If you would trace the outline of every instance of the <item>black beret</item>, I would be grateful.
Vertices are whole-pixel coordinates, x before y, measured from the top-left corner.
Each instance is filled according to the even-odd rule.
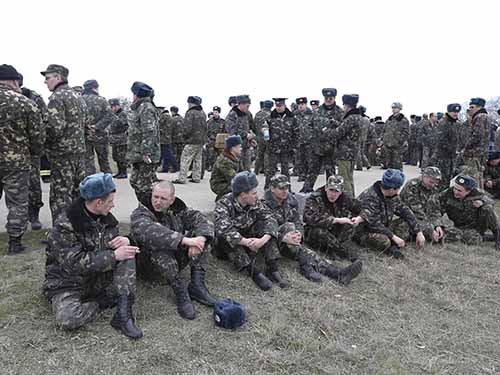
[[[19,80],[21,76],[13,66],[5,64],[1,65],[0,66],[0,80],[7,80],[5,81],[14,80]]]
[[[136,95],[138,97],[150,97],[154,92],[152,88],[148,85],[142,82],[137,81],[135,82],[134,82],[131,88],[132,93]]]
[[[297,98],[295,102],[298,104],[307,104],[307,97],[299,97],[301,98]]]
[[[313,105],[319,106],[320,103],[319,100],[311,100],[310,103],[311,106],[315,106]]]
[[[323,88],[322,93],[324,97],[336,97],[337,95],[337,90],[334,88]]]
[[[98,88],[99,86],[98,82],[94,79],[92,79],[84,82],[83,85],[84,89],[87,89]]]
[[[473,177],[466,175],[460,175],[456,177],[455,182],[457,184],[464,187],[469,190],[471,190],[477,186],[476,181]]]
[[[452,103],[447,106],[447,112],[457,112],[457,113],[461,111],[461,105],[457,103]]]
[[[200,97],[196,96],[189,96],[187,100],[188,103],[190,104],[197,105],[201,105],[202,101],[202,99]]]
[[[475,105],[479,106],[484,107],[486,103],[485,99],[481,98],[472,98],[470,101],[469,105]]]
[[[354,107],[356,106],[359,100],[359,96],[356,94],[345,94],[342,96],[342,100],[343,104],[350,105],[348,106]]]
[[[218,106],[214,106],[213,109],[213,111],[216,111],[220,113],[221,112],[221,108]]]
[[[273,101],[269,100],[265,100],[263,103],[263,108],[270,109],[272,108],[274,104]]]
[[[171,106],[170,109],[170,111],[174,113],[178,113],[179,109],[179,108],[175,106]]]

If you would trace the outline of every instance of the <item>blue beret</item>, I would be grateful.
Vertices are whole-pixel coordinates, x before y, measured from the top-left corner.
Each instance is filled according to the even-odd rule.
[[[230,148],[235,146],[238,145],[242,144],[242,140],[240,135],[235,135],[231,136],[230,135],[227,139],[226,137],[225,144],[226,148]]]
[[[188,103],[190,104],[197,105],[201,105],[202,101],[202,99],[198,96],[189,96],[187,100]]]
[[[354,107],[356,106],[359,100],[359,96],[356,94],[345,94],[342,96],[342,100],[343,104],[350,105],[348,106]]]
[[[94,79],[90,79],[92,80],[88,80],[83,83],[83,86],[85,89],[98,88],[99,86],[98,82]]]
[[[460,175],[456,177],[455,182],[457,184],[464,187],[469,190],[471,190],[477,186],[476,180],[472,177],[467,175]]]
[[[150,97],[154,91],[151,87],[146,84],[142,82],[138,81],[134,82],[131,88],[132,93],[139,97]]]
[[[274,104],[273,101],[269,100],[265,100],[263,103],[263,108],[270,109],[272,108]]]
[[[232,192],[237,194],[244,192],[248,192],[258,186],[258,181],[256,175],[252,172],[244,171],[239,173],[234,176],[231,182],[231,186]]]
[[[116,190],[116,186],[111,173],[95,173],[97,174],[90,175],[84,178],[84,180],[80,183],[79,188],[81,197],[85,200],[91,200],[103,197]]]
[[[405,179],[405,176],[403,172],[397,169],[387,169],[384,173],[382,179],[382,184],[384,188],[392,188],[396,189],[400,188],[403,184]]]
[[[241,304],[231,299],[227,298],[217,302],[214,308],[214,316],[215,324],[220,327],[227,329],[235,329],[243,325],[246,321],[246,314],[245,307]]]
[[[457,112],[457,113],[461,111],[461,105],[457,103],[452,103],[447,106],[447,112]]]
[[[479,106],[484,107],[486,103],[485,99],[481,98],[472,98],[470,101],[469,105],[475,105]]]
[[[337,90],[334,88],[324,88],[322,91],[323,96],[326,97],[336,97],[337,95]]]

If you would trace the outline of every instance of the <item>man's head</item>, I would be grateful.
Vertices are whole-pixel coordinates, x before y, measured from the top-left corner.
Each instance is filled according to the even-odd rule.
[[[275,105],[276,112],[281,113],[285,112],[286,108],[286,103],[287,98],[273,98]]]
[[[310,103],[312,109],[315,110],[319,107],[320,103],[319,100],[311,100]]]
[[[400,189],[404,182],[405,176],[403,172],[397,169],[387,169],[384,173],[382,177],[381,184],[381,190],[384,197],[388,198],[392,198],[396,197],[399,193]]]
[[[113,99],[109,99],[109,101],[108,101],[111,108],[114,113],[118,112],[121,108],[121,104],[119,99],[117,98],[111,98]]]
[[[50,91],[54,91],[57,85],[61,83],[67,83],[68,81],[69,70],[65,67],[61,65],[52,64],[47,67],[48,68],[40,73],[45,77],[45,83]]]
[[[170,109],[170,111],[172,115],[177,114],[178,114],[179,110],[179,108],[175,106],[171,106]]]
[[[22,77],[13,66],[5,64],[1,65],[0,66],[0,82],[5,84],[9,86],[18,91],[19,91],[20,87],[19,83]]]
[[[89,79],[91,80],[88,80],[83,83],[83,87],[86,92],[91,91],[95,93],[98,93],[99,91],[99,86],[98,82],[94,79]]]
[[[264,102],[263,100],[263,109],[271,110],[272,109],[274,105],[273,101],[269,100],[265,100]]]
[[[225,148],[232,154],[237,157],[240,157],[242,152],[242,140],[240,135],[232,135],[234,136],[229,136],[225,141]]]
[[[237,99],[237,97],[235,96],[230,96],[228,99],[228,105],[232,108],[238,104]]]
[[[335,99],[337,95],[337,90],[334,88],[324,88],[322,91],[323,96],[325,105],[330,106],[334,105],[335,103]]]
[[[453,193],[455,198],[461,200],[465,198],[470,194],[471,190],[477,186],[476,180],[472,177],[467,175],[458,175],[455,179],[453,187]]]
[[[437,115],[436,113],[430,113],[429,115],[429,119],[432,124],[435,124],[437,121],[438,120]]]
[[[299,97],[301,98],[297,98],[295,102],[296,103],[298,107],[297,107],[299,112],[303,112],[306,111],[307,107],[307,97]]]
[[[216,106],[214,106],[212,111],[213,115],[214,118],[217,119],[220,117],[221,109],[220,107]]]
[[[190,108],[191,107],[196,106],[200,106],[202,103],[202,98],[198,96],[189,96],[187,100],[187,102]]]
[[[471,116],[472,116],[480,110],[483,109],[486,103],[486,101],[482,98],[472,98],[470,101],[469,105],[469,109]]]
[[[394,102],[391,106],[392,112],[393,114],[397,114],[400,113],[403,107],[401,103],[399,102]]]
[[[447,106],[447,114],[452,118],[456,120],[458,117],[461,110],[461,105],[457,103],[452,103]]]
[[[425,168],[424,168],[422,172],[422,180],[423,184],[427,189],[431,190],[438,186],[440,182],[442,177],[439,168],[433,166],[429,166]]]
[[[153,185],[151,197],[151,202],[153,209],[157,212],[163,212],[167,211],[170,206],[174,203],[175,199],[175,188],[171,181],[161,181]]]
[[[137,81],[132,84],[131,90],[134,96],[133,98],[134,102],[140,99],[150,97],[154,94],[154,90],[148,85],[142,82]]]
[[[271,178],[270,183],[270,189],[272,194],[276,200],[280,201],[284,201],[288,198],[290,185],[291,185],[289,180],[287,176],[281,174],[277,174]]]
[[[344,94],[342,97],[343,106],[345,112],[352,111],[350,110],[355,109],[359,100],[359,96],[356,94]]]
[[[338,175],[333,175],[329,177],[325,186],[325,190],[327,198],[329,202],[333,203],[343,194],[344,188],[344,180],[342,176]]]
[[[249,111],[249,109],[251,102],[249,95],[240,95],[236,97],[236,100],[238,108],[240,111],[245,113]]]
[[[114,197],[116,190],[116,186],[110,173],[98,173],[88,176],[80,183],[79,188],[81,197],[84,199],[86,207],[94,214],[105,216],[109,213],[114,206]]]
[[[258,181],[256,175],[252,172],[244,171],[239,173],[234,176],[231,182],[231,188],[233,193],[237,198],[241,205],[246,206],[252,206],[256,204],[258,200],[258,196],[257,191]]]

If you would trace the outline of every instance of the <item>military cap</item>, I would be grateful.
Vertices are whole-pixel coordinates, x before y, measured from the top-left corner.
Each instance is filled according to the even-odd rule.
[[[285,104],[285,101],[289,98],[273,98],[273,100],[277,106],[278,105]]]
[[[108,100],[110,106],[120,105],[120,100],[117,98],[111,98],[113,99],[109,99],[109,102]]]
[[[237,145],[243,144],[242,143],[242,139],[240,135],[233,135],[231,136],[230,136],[225,139],[225,147],[227,148],[231,148]]]
[[[457,103],[452,103],[447,106],[447,112],[455,112],[457,113],[461,111],[461,105]]]
[[[455,182],[457,184],[464,187],[469,190],[471,190],[476,187],[477,184],[475,179],[472,177],[468,175],[460,175],[456,177]]]
[[[85,200],[91,200],[103,197],[116,190],[116,186],[111,173],[102,173],[102,172],[86,176],[80,184],[79,187],[81,197]]]
[[[417,116],[415,114],[411,114],[410,117],[410,119],[413,119]]]
[[[217,111],[217,112],[221,113],[221,108],[218,106],[214,106],[213,109],[213,111]]]
[[[201,105],[202,101],[202,99],[198,96],[189,96],[187,100],[187,103],[195,105]]]
[[[281,188],[288,187],[292,184],[290,182],[288,178],[288,177],[282,174],[275,174],[270,180],[270,185],[273,187]]]
[[[319,100],[311,100],[310,103],[311,106],[319,106],[320,103]]]
[[[62,75],[62,76],[67,78],[69,74],[69,70],[65,67],[61,65],[54,64],[50,64],[45,71],[39,72],[44,76],[50,73],[56,73]]]
[[[274,105],[273,101],[269,100],[265,100],[263,104],[263,108],[267,109],[271,109],[273,106]]]
[[[236,98],[236,102],[237,104],[246,103],[251,103],[251,101],[249,95],[238,95]]]
[[[500,159],[500,151],[490,151],[488,155],[488,160],[491,160]]]
[[[21,76],[13,66],[5,64],[1,64],[3,65],[0,65],[0,80],[10,81],[11,80],[19,80]]]
[[[171,112],[174,113],[178,113],[179,109],[179,108],[175,106],[171,106],[170,109]]]
[[[98,82],[94,79],[90,79],[92,80],[88,80],[83,83],[83,87],[86,89],[98,88],[99,86]]]
[[[329,177],[325,186],[325,189],[330,190],[335,190],[341,193],[344,189],[344,180],[342,176],[338,175],[333,175]]]
[[[437,112],[436,116],[437,114],[437,119],[440,120],[443,118],[444,114],[441,112]]]
[[[152,93],[154,92],[152,88],[148,85],[142,82],[138,81],[134,82],[131,88],[132,93],[136,95],[138,97],[151,97]]]
[[[302,97],[298,98],[295,100],[296,104],[307,104],[307,97]]]
[[[427,166],[429,167],[425,167],[422,171],[422,175],[434,178],[440,180],[442,176],[440,169],[434,166]]]
[[[393,104],[392,102],[391,108],[399,108],[401,111],[403,107],[402,103],[398,102],[394,102]]]
[[[337,95],[337,89],[333,88],[323,88],[322,90],[322,94],[325,98],[328,97],[336,97]]]
[[[212,116],[214,115],[213,112],[209,112],[207,115],[208,118],[214,117]]]
[[[342,96],[342,100],[343,104],[348,105],[352,107],[355,107],[357,104],[359,100],[359,95],[355,94],[345,94]]]
[[[234,176],[231,182],[231,186],[232,192],[236,194],[244,192],[248,192],[258,186],[258,181],[254,172],[244,171],[239,173]]]
[[[475,105],[479,106],[484,107],[486,103],[485,99],[476,97],[478,98],[472,98],[470,101],[469,105]]]
[[[214,307],[214,320],[216,325],[222,328],[229,329],[235,329],[243,325],[247,321],[245,307],[241,304],[231,299],[227,298],[217,302]]]
[[[420,122],[422,119],[422,117],[420,116],[415,116],[415,120],[416,122]]]
[[[403,184],[405,179],[405,176],[403,172],[397,169],[387,169],[384,173],[382,177],[382,186],[385,188],[392,188],[396,189],[400,188]]]
[[[375,122],[382,121],[382,117],[380,116],[376,116],[375,118],[374,116],[374,120]]]
[[[237,97],[235,96],[230,96],[228,100],[228,104],[231,106],[233,104],[237,104]]]
[[[261,109],[265,108],[264,107],[264,101],[260,101],[259,104]]]

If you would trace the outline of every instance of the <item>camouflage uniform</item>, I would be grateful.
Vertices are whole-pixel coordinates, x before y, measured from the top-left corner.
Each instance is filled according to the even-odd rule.
[[[403,169],[402,162],[402,157],[405,144],[407,145],[409,138],[409,131],[410,133],[409,123],[405,116],[401,113],[397,114],[394,114],[389,117],[385,124],[383,139],[385,158],[384,164],[386,168]]]
[[[268,128],[268,124],[271,112],[271,109],[263,109],[256,113],[254,120],[254,130],[256,135],[257,145],[257,154],[255,164],[255,172],[259,173],[264,170],[264,166],[268,164],[268,152],[267,154],[268,140],[264,140],[264,135],[263,131],[264,127]]]
[[[127,169],[127,161],[126,157],[127,151],[128,126],[127,113],[123,109],[119,109],[115,114],[116,115],[114,121],[110,124],[109,133],[109,140],[112,147],[112,156],[117,165],[119,173],[121,172],[126,173]]]
[[[277,169],[278,162],[281,166],[281,173],[289,178],[289,164],[293,159],[293,155],[297,133],[297,124],[293,113],[287,108],[283,113],[278,113],[275,108],[271,113],[269,120],[269,133],[270,137],[267,148],[268,158],[268,164],[265,168],[265,173],[266,177],[265,184],[265,190],[269,185],[270,180]]]
[[[404,240],[409,240],[412,235],[416,235],[420,230],[419,224],[410,208],[404,204],[398,195],[392,199],[384,197],[381,190],[381,182],[378,181],[360,194],[358,198],[361,206],[361,211],[360,216],[365,220],[357,228],[354,238],[361,244],[380,252],[386,251],[392,244],[391,238],[395,234]],[[395,220],[395,215],[404,220],[409,226],[405,228],[401,228],[401,222]]]
[[[132,165],[132,171],[130,179],[130,184],[134,190],[139,201],[151,191],[153,183],[157,182],[156,170],[160,160],[159,121],[158,112],[151,102],[149,97],[137,99],[131,106],[131,111],[127,114],[129,127],[128,132],[128,142],[127,159]],[[143,157],[149,155],[151,163],[146,162]]]
[[[231,109],[226,118],[225,123],[226,129],[229,135],[240,135],[242,139],[242,155],[241,157],[243,165],[244,170],[250,170],[251,166],[251,158],[250,151],[251,147],[250,143],[246,137],[250,134],[250,130],[253,126],[253,119],[252,115],[248,112],[246,113],[239,110],[237,106],[236,106]]]
[[[172,117],[173,124],[172,137],[172,146],[174,155],[178,165],[181,159],[182,153],[184,146],[184,141],[183,124],[184,120],[183,117],[178,114],[173,114]]]
[[[96,173],[94,157],[94,150],[97,155],[98,162],[101,172],[106,173],[111,173],[111,168],[109,162],[108,126],[116,119],[107,100],[103,97],[90,90],[85,90],[82,96],[87,106],[87,125],[85,134],[86,150],[85,158],[86,172],[88,175]]]
[[[357,170],[362,170],[364,166],[368,169],[372,167],[367,156],[368,152],[368,145],[369,147],[368,138],[369,134],[371,131],[370,138],[370,144],[374,143],[373,142],[373,129],[369,119],[366,115],[362,115],[361,130],[360,142],[359,143],[360,147],[358,149],[356,156],[356,162],[355,162]]]
[[[294,167],[294,172],[304,179],[308,175],[311,173],[312,147],[312,121],[313,113],[311,109],[308,108],[303,112],[296,111],[295,115],[298,130],[298,149],[296,153],[296,164]]]
[[[213,167],[219,153],[215,146],[216,138],[217,134],[222,133],[226,133],[225,124],[224,119],[220,117],[216,119],[213,117],[207,121],[207,135],[208,139],[207,148],[207,169],[212,170]]]
[[[192,177],[193,181],[198,182],[201,180],[202,170],[202,156],[203,146],[207,140],[207,126],[206,115],[201,106],[197,105],[189,108],[185,115],[183,127],[185,145],[182,153],[178,181],[186,184],[188,171],[192,162]]]
[[[325,169],[327,178],[335,173],[334,150],[334,141],[328,135],[328,131],[339,126],[344,115],[343,110],[336,104],[329,108],[323,103],[313,115],[312,120],[312,147],[313,151],[311,154],[311,172],[306,176],[304,184],[303,191],[309,192],[313,191],[316,180],[320,172],[322,165]]]
[[[459,125],[458,120],[455,120],[446,113],[443,118],[439,122],[436,131],[436,150],[435,157],[436,165],[440,170],[442,174],[442,178],[441,183],[445,188],[449,187],[450,181],[455,175],[455,161],[458,145],[458,127]]]
[[[228,153],[224,150],[218,157],[213,168],[210,179],[210,188],[216,195],[216,201],[220,200],[225,195],[231,192],[231,182],[234,176],[243,170],[240,160],[235,158],[232,154]]]
[[[491,181],[493,185],[491,188],[485,186],[485,190],[489,193],[493,195],[493,197],[498,198],[500,197],[500,165],[493,166],[489,163],[486,163],[484,174],[484,178],[485,182]]]
[[[334,218],[357,216],[360,212],[360,205],[358,200],[346,193],[341,194],[339,198],[333,203],[329,202],[324,186],[312,193],[307,199],[303,216],[305,227],[305,239],[308,244],[317,249],[324,252],[333,259],[337,256],[348,258],[352,258],[355,254],[345,247],[343,243],[350,239],[353,233],[353,227],[349,225],[345,225],[334,223]]]
[[[487,158],[490,133],[491,121],[486,110],[485,109],[481,109],[472,117],[469,137],[464,149],[463,153],[465,169],[464,172],[474,178],[478,181],[478,185],[482,190],[483,186],[482,166],[486,163]]]
[[[46,250],[46,265],[45,280],[43,284],[43,292],[46,298],[51,302],[56,321],[63,329],[71,330],[80,327],[93,320],[96,316],[100,309],[113,306],[114,302],[119,295],[133,296],[135,294],[136,268],[135,259],[123,261],[116,261],[114,251],[107,246],[111,240],[119,235],[118,222],[111,213],[105,216],[92,215],[86,210],[84,200],[79,197],[69,208],[58,217],[49,237],[49,243]]]
[[[436,146],[437,130],[437,126],[430,121],[432,120],[425,120],[422,124],[422,157],[420,167],[423,168],[433,164],[432,162],[434,158],[433,157]]]
[[[85,147],[84,129],[86,122],[86,108],[83,99],[65,83],[60,83],[49,98],[48,109],[48,120],[46,132],[47,136],[45,144],[46,152],[51,166],[50,185],[50,205],[52,216],[52,223],[54,224],[58,216],[70,206],[73,200],[79,197],[79,185],[85,176],[85,167],[84,163]]]
[[[229,193],[216,203],[215,214],[216,253],[223,256],[227,256],[238,271],[251,270],[255,273],[264,272],[266,267],[271,263],[277,261],[280,257],[277,241],[278,237],[278,225],[269,209],[259,201],[253,206],[242,207],[233,193]],[[239,244],[242,238],[261,237],[266,234],[272,237],[257,253],[251,251],[250,249]]]
[[[366,155],[368,159],[370,166],[379,164],[377,160],[377,153],[376,153],[378,146],[378,138],[376,130],[376,124],[370,122],[370,126],[367,134],[366,149]]]
[[[161,171],[167,173],[169,172],[169,167],[172,167],[173,171],[178,171],[179,167],[176,159],[174,155],[173,145],[172,140],[172,136],[173,132],[174,122],[172,118],[168,112],[165,111],[160,114],[159,126],[160,134],[161,158]]]
[[[408,151],[407,160],[408,164],[417,166],[420,161],[421,164],[422,144],[423,146],[422,135],[422,122],[412,122],[410,125],[408,145]]]
[[[10,237],[21,237],[27,228],[29,200],[29,180],[32,160],[39,160],[44,140],[44,132],[41,113],[35,103],[5,84],[0,84],[0,198],[5,191],[5,200],[8,210],[6,229]]]

